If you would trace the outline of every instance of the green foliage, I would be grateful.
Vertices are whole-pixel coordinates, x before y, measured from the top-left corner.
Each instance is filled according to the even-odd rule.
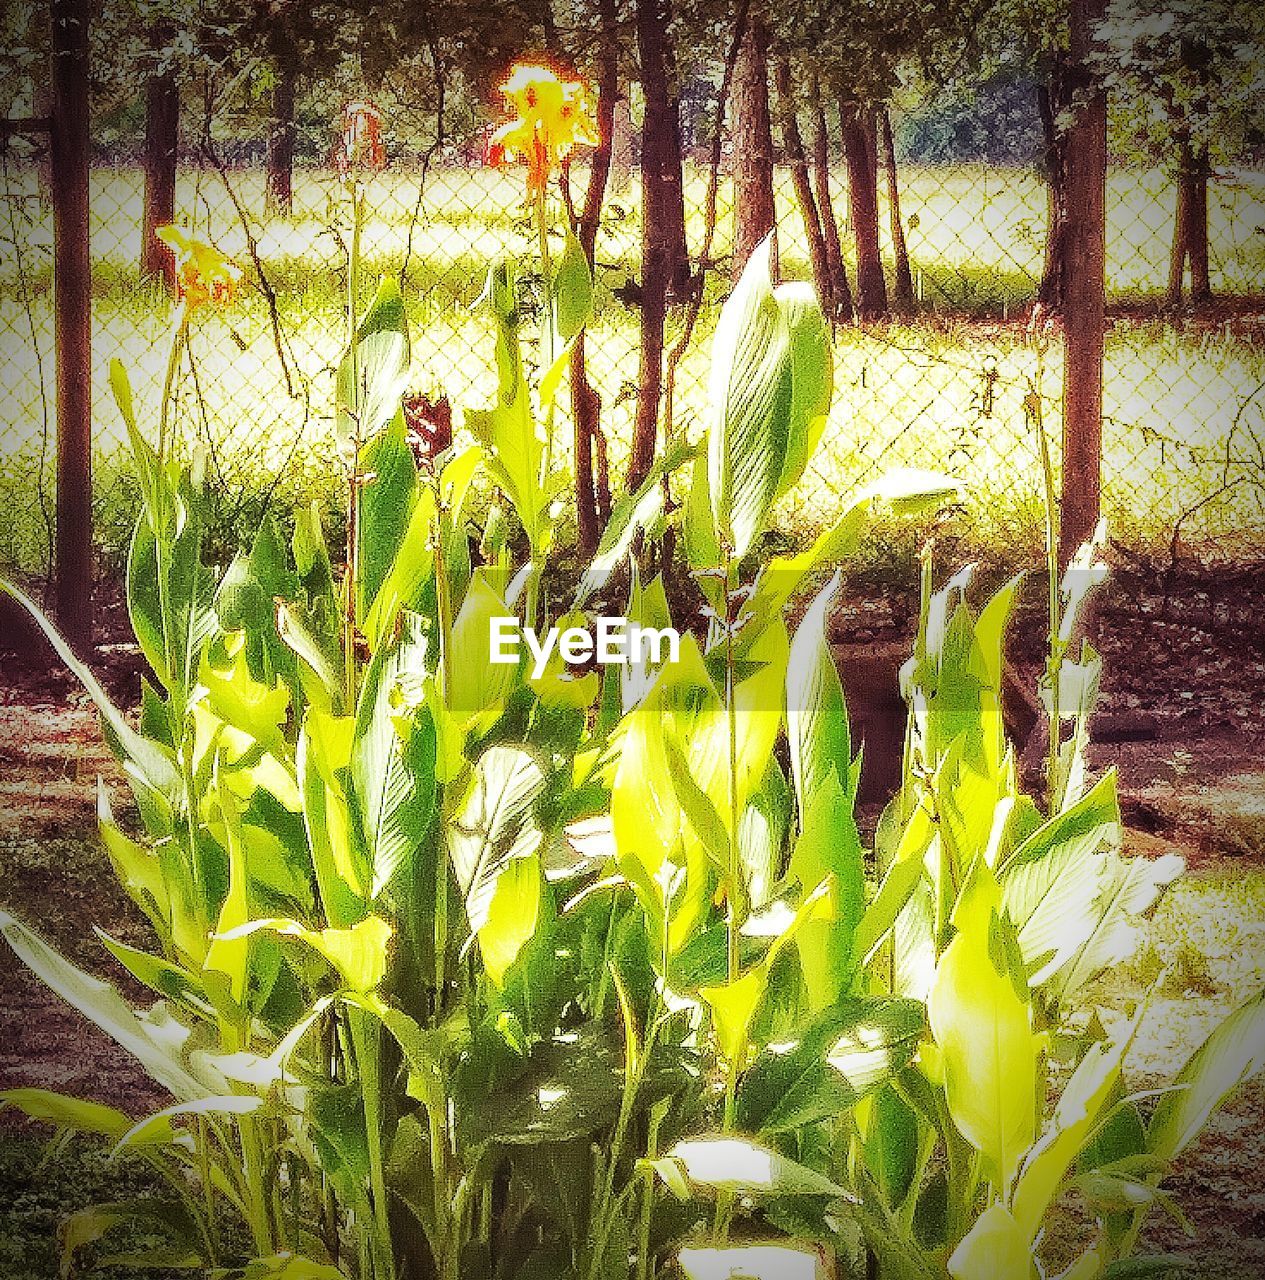
[[[1079,1280],[1119,1273],[1169,1168],[1236,1084],[1261,1067],[1259,998],[1213,1032],[1145,1122],[1126,1090],[1123,1062],[1132,1035],[1070,1025],[1068,1005],[1088,979],[1129,952],[1137,924],[1178,868],[1122,858],[1114,775],[1091,778],[1083,751],[1101,663],[1089,648],[1066,655],[1094,570],[1091,548],[1059,592],[1046,691],[1059,719],[1046,797],[1024,794],[1000,710],[1006,633],[1018,580],[975,610],[967,572],[935,590],[928,558],[918,636],[902,682],[910,713],[902,785],[865,850],[853,812],[860,762],[828,636],[841,565],[856,548],[874,510],[916,515],[958,491],[946,476],[903,471],[856,495],[817,542],[800,554],[762,558],[761,533],[815,450],[833,384],[822,316],[806,290],[770,283],[766,250],[755,255],[721,322],[707,439],[667,455],[642,488],[619,503],[563,623],[589,621],[585,608],[628,566],[630,618],[661,628],[673,621],[662,577],[643,583],[632,549],[681,524],[686,564],[705,625],[686,632],[677,661],[646,659],[606,678],[489,662],[489,619],[546,620],[559,583],[546,387],[530,385],[509,267],[489,274],[499,391],[491,408],[466,413],[478,443],[415,457],[398,408],[408,354],[398,290],[387,283],[351,333],[338,395],[348,446],[349,556],[338,578],[314,516],[301,514],[289,549],[269,524],[217,580],[198,544],[198,472],[155,456],[136,427],[126,378],[114,374],[144,490],[128,605],[154,674],[135,728],[67,651],[125,768],[141,830],[120,824],[103,790],[99,826],[111,866],[154,927],[151,951],[101,938],[111,957],[161,999],[140,1011],[4,914],[0,931],[29,969],[127,1050],[176,1102],[145,1118],[27,1088],[0,1097],[36,1121],[94,1136],[147,1162],[172,1198],[86,1208],[66,1230],[66,1259],[137,1218],[206,1274],[227,1277],[642,1280],[721,1265],[752,1275],[815,1273],[819,1249],[855,1275],[972,1280],[1036,1275],[1049,1213],[1074,1188],[1096,1218],[1071,1274]],[[584,273],[568,248],[554,280],[553,337],[571,341],[587,312]],[[684,511],[663,509],[662,479],[694,456],[694,493]],[[479,472],[496,492],[485,512],[465,509]],[[1051,1107],[1052,1045],[1072,1068]]]

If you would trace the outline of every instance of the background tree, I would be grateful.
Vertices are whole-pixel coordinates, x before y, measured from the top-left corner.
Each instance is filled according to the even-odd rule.
[[[1114,134],[1121,149],[1163,166],[1177,184],[1166,304],[1177,307],[1183,299],[1185,269],[1189,263],[1191,301],[1200,302],[1211,296],[1208,239],[1208,189],[1219,165],[1265,135],[1265,10],[1253,0],[1113,0],[1098,28],[1100,73],[1114,97]]]
[[[774,155],[769,92],[769,52],[771,37],[767,23],[758,7],[750,13],[737,65],[733,87],[734,127],[733,131],[734,225],[731,276],[736,282],[755,248],[774,231],[776,216],[774,200]]]

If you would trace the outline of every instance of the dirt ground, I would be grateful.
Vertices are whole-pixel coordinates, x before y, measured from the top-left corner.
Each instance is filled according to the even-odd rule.
[[[1122,571],[1103,593],[1096,636],[1108,668],[1103,707],[1096,726],[1095,764],[1119,766],[1130,852],[1152,857],[1176,849],[1199,882],[1236,885],[1265,875],[1265,568],[1228,576],[1187,577],[1179,583]],[[125,940],[144,944],[147,927],[117,886],[94,836],[95,788],[100,775],[121,804],[125,789],[84,696],[46,657],[18,661],[0,638],[0,905],[31,922],[80,964],[107,973],[92,927],[100,923]],[[1154,1215],[1145,1245],[1197,1261],[1200,1274],[1265,1278],[1265,1086],[1258,1080],[1232,1103],[1185,1159],[1170,1185],[1198,1234],[1193,1239],[1163,1214]],[[108,1102],[139,1116],[167,1100],[125,1056],[34,981],[4,947],[0,952],[0,1088],[35,1084]],[[1184,989],[1169,985],[1153,1010],[1134,1062],[1141,1079],[1167,1076],[1231,1004],[1245,997],[1232,978],[1220,983],[1214,966]],[[910,597],[860,584],[849,591],[837,628],[851,650],[908,639],[913,613]],[[93,663],[121,702],[135,702],[139,659],[118,637],[118,608],[110,610],[112,639]],[[1018,671],[1030,681],[1040,661],[1040,618],[1029,608],[1020,617],[1011,646]],[[1249,963],[1245,981],[1265,982],[1265,919],[1246,922],[1247,943],[1234,943],[1223,962]],[[1111,975],[1096,995],[1107,1016],[1121,1012],[1136,990],[1129,973]],[[16,1118],[0,1111],[0,1138],[15,1136]],[[1222,926],[1214,916],[1208,927],[1214,940]]]

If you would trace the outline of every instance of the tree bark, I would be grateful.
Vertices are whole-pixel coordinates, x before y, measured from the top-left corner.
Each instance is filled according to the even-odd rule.
[[[1063,466],[1060,512],[1060,560],[1065,566],[1078,547],[1092,536],[1100,514],[1101,455],[1106,254],[1105,203],[1107,147],[1106,97],[1087,68],[1093,23],[1103,14],[1104,0],[1069,0],[1069,78],[1079,108],[1065,139],[1066,176],[1065,283],[1064,332],[1065,336]]]
[[[894,295],[897,309],[908,312],[914,309],[914,289],[900,206],[898,171],[890,115],[886,107],[881,107],[878,114],[886,175],[894,266]]]
[[[769,30],[762,19],[753,15],[744,37],[734,80],[734,166],[735,182],[732,278],[737,281],[755,248],[774,231],[776,218],[774,200],[774,154],[770,113],[768,75]]]
[[[663,134],[660,140],[659,187],[662,203],[660,233],[665,237],[668,268],[668,297],[685,297],[690,289],[691,266],[687,235],[681,119],[675,49],[669,31],[673,19],[672,0],[657,0],[662,23],[660,50],[664,100],[664,108],[661,114]]]
[[[813,128],[812,143],[814,184],[817,208],[822,227],[831,282],[832,322],[851,322],[854,317],[854,304],[842,248],[831,188],[828,125],[819,86],[814,82],[812,98],[812,112]]]
[[[1039,84],[1037,88],[1038,110],[1042,125],[1043,139],[1042,167],[1047,192],[1047,228],[1042,275],[1037,294],[1037,303],[1046,311],[1061,313],[1064,307],[1066,288],[1068,196],[1067,159],[1067,140],[1058,127],[1058,114],[1067,104],[1066,70],[1060,55],[1047,83]]]
[[[273,209],[287,216],[293,211],[293,167],[295,147],[295,127],[294,114],[297,89],[298,69],[293,59],[288,58],[281,60],[277,70],[277,81],[273,91],[272,112],[267,140],[266,161],[268,200]]]
[[[1196,151],[1188,141],[1183,141],[1176,187],[1176,205],[1168,284],[1165,302],[1170,309],[1180,307],[1183,299],[1186,262],[1190,267],[1190,296],[1193,304],[1204,302],[1211,298],[1208,235],[1208,165],[1206,151]]]
[[[1208,228],[1208,170],[1206,154],[1197,157],[1197,169],[1193,176],[1189,206],[1187,248],[1190,264],[1192,303],[1202,303],[1211,298]]]
[[[1168,279],[1164,305],[1171,309],[1179,308],[1183,302],[1186,259],[1188,255],[1188,240],[1190,229],[1190,206],[1192,199],[1191,181],[1184,164],[1177,178],[1173,234],[1170,255]]]
[[[51,0],[52,93],[49,175],[54,219],[54,298],[57,396],[56,533],[54,570],[56,620],[69,645],[85,657],[93,641],[92,473],[92,352],[89,176],[90,172],[90,26],[92,7],[87,0]]]
[[[614,108],[611,170],[609,181],[610,190],[619,196],[630,191],[633,160],[633,126],[628,93],[625,87],[617,97]]]
[[[656,448],[663,377],[663,356],[668,293],[674,272],[676,255],[677,189],[674,181],[680,177],[679,109],[671,93],[668,75],[669,17],[666,0],[636,0],[635,22],[644,104],[641,150],[643,212],[641,305],[642,315],[637,404],[628,477],[628,489],[636,489],[651,469]]]
[[[596,240],[612,162],[616,100],[619,92],[616,0],[599,0],[601,41],[596,114],[600,141],[592,156],[584,205],[576,235],[592,271],[594,263]],[[571,356],[571,390],[574,431],[575,481],[578,545],[583,556],[590,557],[596,549],[599,540],[597,496],[594,481],[594,445],[600,430],[601,397],[587,377],[585,335],[583,329],[575,340]]]
[[[873,163],[875,152],[872,115],[859,104],[840,103],[840,117],[844,150],[848,170],[850,210],[856,249],[857,311],[862,321],[880,319],[888,315],[888,300],[880,247],[876,172]]]
[[[832,284],[823,228],[817,207],[806,154],[800,129],[796,104],[792,96],[790,65],[785,59],[777,64],[776,79],[783,144],[790,166],[797,201],[800,207],[809,249],[812,272],[820,306],[828,317],[834,314]]]
[[[179,137],[179,98],[178,81],[173,71],[166,70],[151,77],[146,85],[146,108],[144,158],[145,179],[140,266],[143,275],[161,278],[172,291],[175,286],[175,265],[173,255],[156,237],[156,229],[174,221]]]

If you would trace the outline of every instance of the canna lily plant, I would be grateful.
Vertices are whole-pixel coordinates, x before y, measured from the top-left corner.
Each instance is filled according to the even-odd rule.
[[[867,850],[853,813],[861,761],[827,635],[841,570],[877,509],[913,515],[954,496],[954,480],[902,471],[857,495],[807,550],[764,558],[760,537],[812,458],[833,396],[832,342],[811,290],[771,282],[768,245],[754,254],[716,327],[706,438],[671,454],[620,503],[578,583],[556,571],[556,495],[523,356],[510,266],[493,267],[486,295],[500,387],[492,405],[465,410],[466,435],[418,457],[400,404],[410,368],[406,304],[391,280],[351,320],[336,404],[349,466],[347,554],[336,568],[315,511],[298,511],[288,539],[271,520],[222,572],[202,556],[203,472],[149,446],[122,366],[110,372],[144,495],[127,569],[128,610],[149,667],[136,722],[117,708],[24,594],[9,584],[94,699],[126,780],[135,822],[102,787],[99,831],[113,869],[154,930],[148,951],[100,935],[110,957],[156,997],[139,1010],[5,913],[0,931],[26,965],[142,1064],[173,1102],[142,1118],[38,1089],[8,1091],[2,1102],[62,1131],[86,1131],[149,1164],[169,1197],[81,1210],[66,1229],[67,1260],[135,1212],[172,1240],[151,1262],[250,1280],[639,1280],[717,1276],[1020,1280],[1051,1274],[1042,1231],[1068,1193],[1091,1209],[1067,1280],[1124,1275],[1166,1173],[1235,1084],[1262,1065],[1265,1000],[1251,1001],[1214,1032],[1157,1102],[1129,1089],[1125,1058],[1138,1018],[1111,1026],[1074,1016],[1088,981],[1131,949],[1140,919],[1181,865],[1122,857],[1114,775],[1093,776],[1083,754],[1101,663],[1090,647],[1066,656],[1095,563],[1089,547],[1061,587],[1059,768],[1046,801],[1023,793],[1000,710],[1002,655],[1017,579],[975,611],[965,573],[936,590],[928,557],[919,630],[903,680],[909,711],[903,782]],[[674,622],[661,576],[645,580],[631,549],[664,525],[663,478],[692,465],[680,540],[698,597],[677,654],[591,671],[491,662],[491,619],[590,621],[617,600],[627,619],[660,629]],[[584,290],[557,284],[557,311],[587,316]],[[472,503],[479,476],[498,494],[484,510]]]

